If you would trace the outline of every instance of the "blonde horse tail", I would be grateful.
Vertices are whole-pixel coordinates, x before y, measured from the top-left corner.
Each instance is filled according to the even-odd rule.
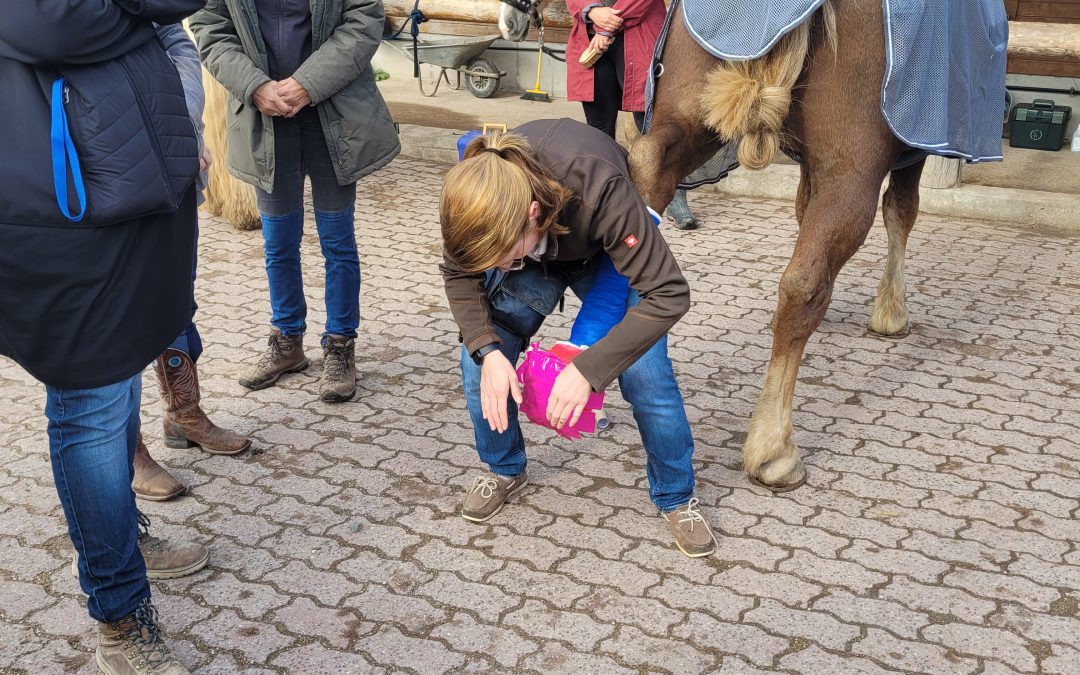
[[[204,139],[213,159],[209,172],[205,206],[211,214],[225,218],[237,231],[260,229],[261,221],[257,208],[254,188],[231,175],[227,169],[227,154],[226,122],[228,93],[204,67],[203,80],[205,96],[204,119]]]
[[[761,169],[769,165],[780,148],[782,127],[791,107],[792,91],[803,69],[810,49],[812,21],[806,21],[788,33],[763,57],[749,61],[721,61],[708,74],[700,98],[705,123],[723,138],[731,140],[739,139],[738,158],[741,165],[749,169]],[[828,0],[822,6],[820,17],[827,43],[835,51],[836,46],[835,13]]]

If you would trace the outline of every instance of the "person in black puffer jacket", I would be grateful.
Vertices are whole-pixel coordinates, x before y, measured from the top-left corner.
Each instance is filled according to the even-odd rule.
[[[77,555],[77,569],[90,615],[100,623],[96,662],[105,673],[134,673],[142,660],[159,673],[186,673],[161,640],[147,577],[179,577],[205,567],[209,555],[203,546],[151,537],[131,491],[133,457],[139,425],[140,373],[188,324],[192,311],[191,268],[196,219],[194,182],[198,167],[198,148],[177,72],[156,37],[152,22],[174,23],[200,8],[205,0],[0,0],[0,82],[5,83],[0,109],[0,239],[0,354],[10,357],[45,385],[50,455],[55,483]]]

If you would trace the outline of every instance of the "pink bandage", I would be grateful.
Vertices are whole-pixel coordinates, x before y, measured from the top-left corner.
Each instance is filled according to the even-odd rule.
[[[556,379],[569,362],[582,350],[567,343],[559,343],[550,351],[541,349],[538,343],[533,343],[526,353],[524,361],[516,371],[522,386],[523,401],[519,408],[533,423],[549,428],[554,428],[548,421],[546,415],[549,398]],[[592,393],[577,423],[572,426],[568,424],[555,431],[558,435],[572,440],[580,438],[582,433],[595,433],[596,421],[593,411],[601,409],[603,405],[604,393]]]

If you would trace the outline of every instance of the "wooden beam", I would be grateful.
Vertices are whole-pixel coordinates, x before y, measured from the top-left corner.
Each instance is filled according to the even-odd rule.
[[[499,11],[501,3],[497,0],[421,0],[419,8],[429,20],[452,21],[497,25]],[[545,30],[552,28],[570,29],[572,21],[564,2],[552,2],[543,12]],[[412,12],[416,0],[383,0],[384,8],[387,15],[394,19],[403,19]]]

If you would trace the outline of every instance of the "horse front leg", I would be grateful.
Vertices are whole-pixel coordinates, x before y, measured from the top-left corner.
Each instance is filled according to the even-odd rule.
[[[906,287],[904,267],[908,236],[916,220],[919,207],[919,183],[924,161],[920,161],[914,165],[892,172],[889,186],[882,200],[882,212],[888,239],[888,254],[885,269],[879,284],[868,327],[871,334],[889,337],[905,337],[909,331],[909,322],[906,304]]]
[[[805,482],[806,472],[793,438],[792,413],[794,392],[800,365],[807,341],[819,325],[829,305],[834,282],[841,268],[863,242],[874,218],[878,192],[884,173],[870,172],[859,178],[812,175],[813,191],[807,190],[806,203],[794,252],[780,283],[778,306],[773,322],[774,336],[772,353],[763,388],[753,413],[743,451],[743,467],[753,481],[777,492],[795,489]]]

